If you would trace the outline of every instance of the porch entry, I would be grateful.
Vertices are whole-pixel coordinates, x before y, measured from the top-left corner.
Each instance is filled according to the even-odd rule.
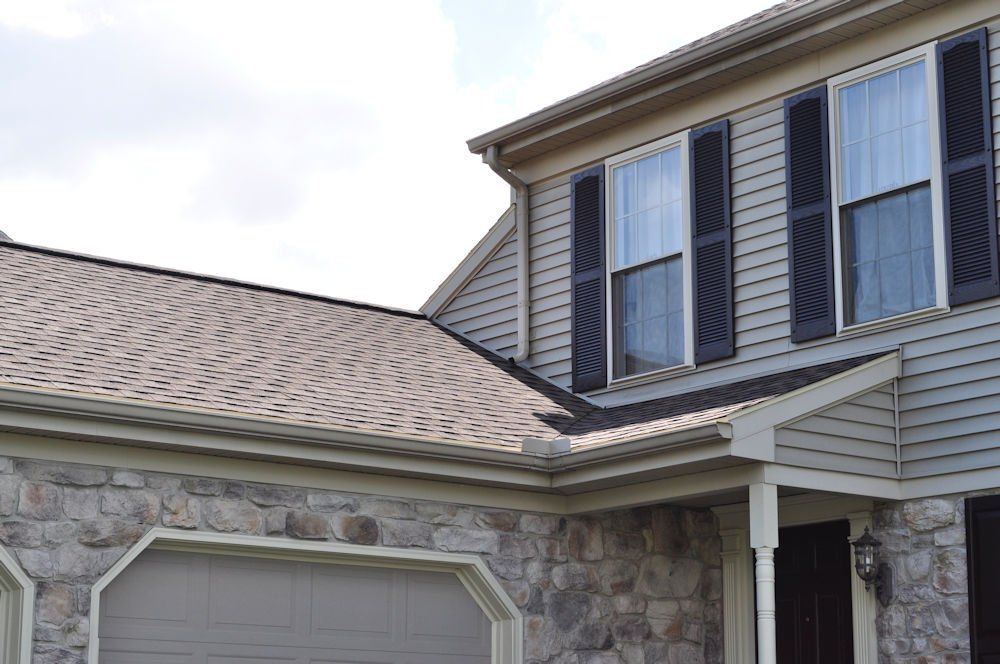
[[[779,529],[779,546],[775,552],[776,647],[778,664],[852,664],[854,660],[852,615],[850,524],[845,520]]]

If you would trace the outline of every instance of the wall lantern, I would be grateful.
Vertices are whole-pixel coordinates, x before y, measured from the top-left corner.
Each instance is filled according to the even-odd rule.
[[[855,558],[855,568],[858,575],[865,583],[866,591],[875,586],[877,600],[884,606],[888,606],[893,596],[893,569],[888,563],[880,562],[880,552],[881,542],[871,535],[867,526],[863,534],[853,542]]]

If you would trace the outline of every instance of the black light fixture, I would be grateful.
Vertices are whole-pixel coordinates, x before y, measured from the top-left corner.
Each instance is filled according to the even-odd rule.
[[[893,596],[893,569],[888,563],[880,562],[880,552],[881,542],[869,533],[869,528],[865,527],[864,534],[853,542],[855,558],[855,568],[858,575],[865,583],[866,590],[870,590],[874,585],[878,602],[887,607]]]

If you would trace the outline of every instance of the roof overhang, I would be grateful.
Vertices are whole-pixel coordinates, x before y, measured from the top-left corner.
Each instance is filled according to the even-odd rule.
[[[530,453],[504,446],[425,439],[299,423],[20,386],[0,386],[0,430],[98,442],[323,467],[566,495],[572,495],[663,479],[696,472],[707,472],[758,462],[774,462],[774,429],[786,422],[823,409],[892,380],[899,372],[899,353],[893,352],[834,376],[751,407],[711,423],[552,454]]]
[[[491,145],[499,146],[502,163],[511,166],[546,152],[739,80],[924,10],[905,0],[813,0],[805,3],[791,5],[785,10],[732,31],[679,50],[520,119],[468,140],[469,151],[482,154]],[[924,8],[940,4],[945,0],[928,0]]]

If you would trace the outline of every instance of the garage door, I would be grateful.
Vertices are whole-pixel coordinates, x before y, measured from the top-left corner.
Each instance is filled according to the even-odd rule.
[[[99,661],[103,664],[230,664],[236,662],[306,664],[399,664],[464,663],[485,664],[490,663],[491,623],[454,574],[167,551],[145,551],[102,592],[101,600]]]

